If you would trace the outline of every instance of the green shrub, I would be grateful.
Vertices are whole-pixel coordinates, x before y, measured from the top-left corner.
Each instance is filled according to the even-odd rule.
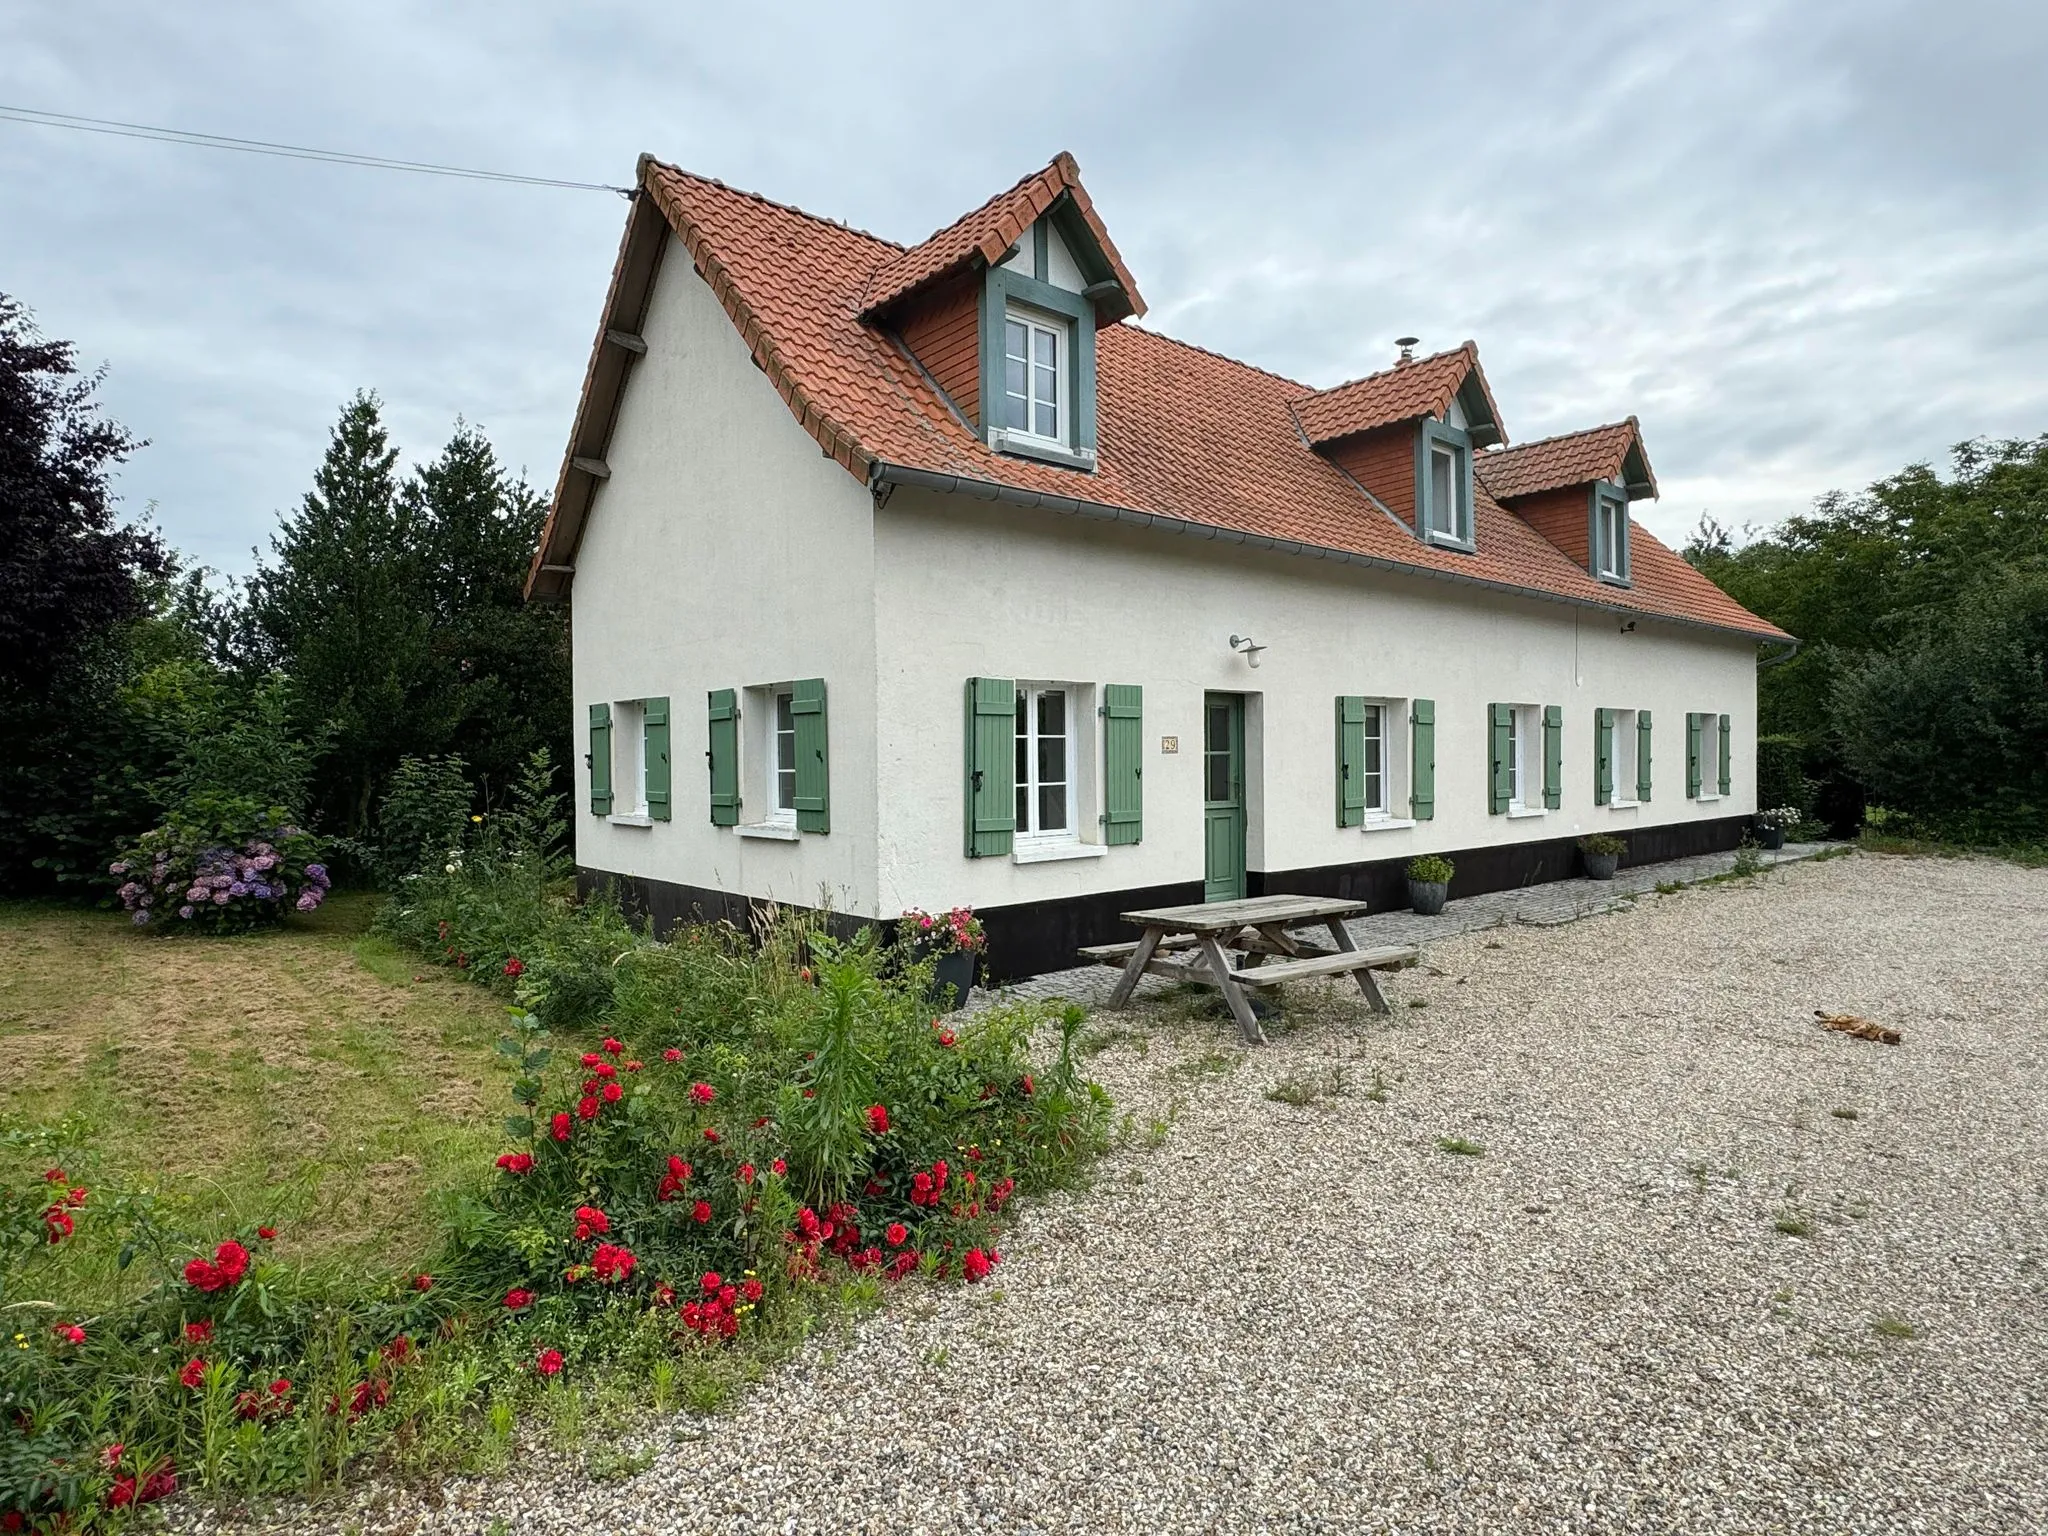
[[[216,805],[197,820],[178,819],[149,833],[109,867],[109,877],[121,881],[115,893],[138,927],[153,924],[161,931],[236,932],[277,924],[291,911],[309,912],[320,906],[330,886],[318,839],[288,822],[282,806],[259,810],[235,804]]]
[[[1447,883],[1454,877],[1455,867],[1451,861],[1435,854],[1414,859],[1406,866],[1406,878],[1422,883]]]
[[[1800,737],[1778,734],[1759,736],[1756,746],[1757,802],[1760,807],[1792,807],[1803,815],[1813,808],[1818,785],[1806,774],[1807,745]]]
[[[1624,839],[1608,834],[1591,834],[1578,839],[1577,846],[1582,853],[1595,856],[1619,857],[1627,851]]]
[[[402,758],[376,814],[376,838],[369,851],[370,870],[378,885],[394,890],[403,879],[444,863],[467,845],[473,792],[461,756]]]

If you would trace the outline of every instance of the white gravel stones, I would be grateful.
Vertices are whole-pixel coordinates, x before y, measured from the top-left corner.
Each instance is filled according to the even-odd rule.
[[[2048,870],[1858,856],[1681,894],[1557,929],[1508,929],[1445,940],[1392,982],[1393,1018],[1369,1019],[1354,994],[1298,985],[1276,1044],[1240,1056],[1231,1025],[1172,998],[1102,1022],[1145,1033],[1092,1063],[1132,1118],[1132,1136],[1087,1194],[1034,1204],[984,1287],[901,1291],[850,1340],[818,1344],[719,1419],[655,1427],[656,1464],[629,1482],[598,1486],[542,1456],[508,1477],[224,1522],[190,1503],[172,1512],[182,1530],[552,1532],[2041,1532],[2048,1515]],[[1860,1012],[1905,1030],[1897,1050],[1824,1033],[1814,1007]],[[1264,1097],[1276,1080],[1338,1068],[1349,1091],[1297,1108]],[[1481,1157],[1439,1150],[1453,1136],[1485,1145]]]

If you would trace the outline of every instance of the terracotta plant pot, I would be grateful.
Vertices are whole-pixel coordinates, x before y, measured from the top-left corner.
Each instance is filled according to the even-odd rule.
[[[1409,879],[1407,885],[1411,909],[1419,915],[1437,915],[1444,909],[1448,895],[1448,882],[1426,882]]]

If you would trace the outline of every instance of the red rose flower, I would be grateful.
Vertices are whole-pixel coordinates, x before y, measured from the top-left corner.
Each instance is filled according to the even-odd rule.
[[[267,1242],[275,1240],[277,1233],[277,1229],[269,1226],[260,1226],[257,1230],[257,1234],[260,1240]]]
[[[62,1203],[73,1209],[81,1208],[86,1204],[89,1194],[88,1188],[80,1187],[72,1187],[67,1192]]]
[[[700,1277],[700,1288],[705,1296],[716,1296],[724,1282],[722,1276],[716,1271],[707,1271]]]
[[[712,1208],[708,1202],[700,1199],[694,1203],[692,1210],[692,1219],[701,1224],[710,1222],[712,1214]]]
[[[608,1080],[614,1078],[618,1075],[618,1069],[613,1063],[601,1061],[591,1069],[599,1080]]]
[[[183,1269],[183,1276],[188,1284],[203,1292],[210,1293],[221,1289],[227,1282],[214,1265],[203,1259],[195,1258],[186,1263]]]
[[[643,1070],[644,1063],[636,1059],[628,1060],[623,1064],[626,1071],[631,1072],[638,1072]]]
[[[532,1305],[536,1298],[534,1292],[521,1288],[514,1288],[507,1291],[503,1299],[503,1305],[507,1310],[516,1311],[524,1310]]]
[[[214,1264],[228,1286],[238,1283],[246,1272],[250,1261],[250,1253],[240,1244],[232,1239],[219,1244],[215,1251]]]
[[[778,1176],[786,1175],[787,1167],[785,1160],[778,1157],[772,1162],[771,1171]]]
[[[594,1119],[600,1111],[600,1101],[594,1096],[586,1095],[578,1101],[577,1113],[580,1118],[587,1120]]]
[[[523,1152],[509,1152],[500,1155],[495,1162],[497,1167],[514,1175],[525,1175],[534,1168],[534,1160],[531,1154]]]
[[[516,978],[522,975],[525,968],[522,961],[518,957],[514,956],[508,958],[503,968],[503,973],[508,977]]]
[[[186,1341],[193,1344],[202,1344],[212,1341],[214,1329],[212,1321],[203,1319],[184,1324],[183,1335]]]
[[[602,1058],[594,1052],[584,1052],[579,1059],[581,1065],[587,1069],[593,1069],[602,1064]]]
[[[623,1044],[614,1038],[607,1037],[602,1042],[602,1050],[615,1057],[621,1055],[623,1050]]]
[[[691,1096],[698,1105],[710,1105],[714,1100],[716,1095],[714,1089],[708,1083],[698,1082],[692,1085],[690,1089]]]
[[[662,1054],[664,1061],[672,1064],[682,1062],[684,1053],[679,1048],[671,1047],[664,1050]]]
[[[751,1184],[755,1175],[755,1169],[752,1163],[742,1163],[737,1170],[737,1177],[739,1182],[744,1185]]]
[[[53,1167],[45,1171],[43,1177],[46,1182],[54,1184],[68,1184],[68,1173],[62,1167]]]
[[[536,1359],[535,1368],[538,1374],[544,1377],[551,1377],[559,1374],[563,1367],[564,1358],[560,1350],[555,1348],[541,1350]]]
[[[73,1219],[62,1206],[53,1204],[43,1214],[48,1243],[55,1245],[71,1235],[75,1229]]]
[[[885,1237],[891,1247],[900,1247],[907,1240],[908,1230],[901,1222],[890,1224],[885,1230]]]
[[[706,1141],[714,1145],[718,1143],[721,1139],[719,1134],[715,1128],[706,1127],[702,1135]]]
[[[425,1292],[432,1289],[434,1282],[431,1274],[422,1272],[416,1275],[413,1281],[413,1289],[418,1292]]]
[[[566,1142],[570,1139],[572,1127],[571,1116],[566,1112],[558,1112],[553,1115],[551,1125],[551,1136],[558,1142]]]
[[[748,1303],[754,1303],[759,1301],[763,1293],[762,1282],[757,1278],[750,1277],[745,1279],[739,1289],[740,1294]]]
[[[876,1135],[886,1134],[890,1127],[890,1120],[887,1108],[881,1104],[874,1104],[869,1107],[866,1113],[871,1132]]]
[[[115,1479],[107,1494],[107,1502],[110,1508],[122,1508],[130,1506],[134,1501],[137,1489],[134,1476],[125,1474]],[[15,1532],[25,1529],[16,1511],[8,1511],[5,1516],[0,1516],[0,1530]]]
[[[196,1389],[201,1385],[206,1369],[206,1363],[202,1358],[194,1356],[181,1370],[178,1379],[182,1385],[189,1389]]]
[[[601,1243],[593,1253],[591,1267],[599,1282],[609,1283],[630,1279],[637,1262],[636,1256],[623,1246]]]
[[[1000,1255],[993,1249],[985,1251],[979,1248],[972,1248],[965,1256],[962,1263],[963,1274],[969,1283],[974,1283],[986,1278],[993,1266],[1000,1261]]]
[[[52,1330],[60,1342],[76,1345],[83,1344],[87,1339],[86,1329],[74,1323],[57,1323]]]

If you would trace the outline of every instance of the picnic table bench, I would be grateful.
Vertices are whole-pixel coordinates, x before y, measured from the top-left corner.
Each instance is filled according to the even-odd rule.
[[[1265,1043],[1245,991],[1318,976],[1351,975],[1372,1011],[1386,1015],[1390,1010],[1372,972],[1411,965],[1419,955],[1415,946],[1388,946],[1360,951],[1343,921],[1368,910],[1365,902],[1316,897],[1269,896],[1123,913],[1121,919],[1143,930],[1137,941],[1081,948],[1082,957],[1123,968],[1107,1006],[1122,1008],[1145,973],[1218,988],[1248,1043]],[[1334,949],[1296,939],[1290,930],[1314,924],[1327,928]],[[1233,968],[1228,956],[1234,952],[1245,955],[1246,965]],[[1185,960],[1166,956],[1193,950]]]

